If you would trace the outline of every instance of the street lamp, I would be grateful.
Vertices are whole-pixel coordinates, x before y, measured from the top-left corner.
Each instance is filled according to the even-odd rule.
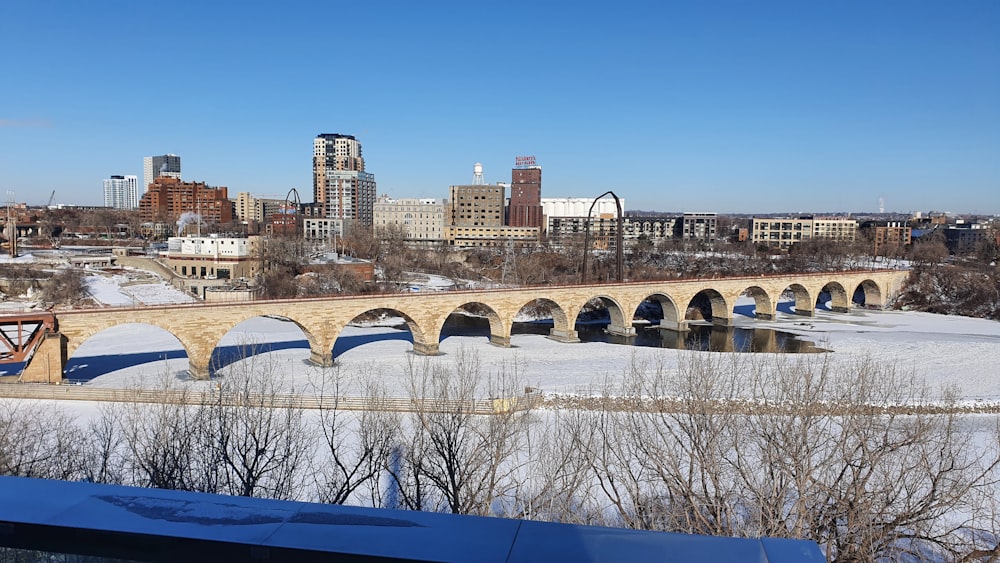
[[[611,195],[616,204],[617,216],[617,224],[615,236],[616,244],[616,269],[617,281],[623,281],[624,262],[623,247],[623,226],[622,209],[620,201],[614,192],[609,190],[596,198],[590,207],[585,222],[585,233],[582,268],[581,275],[581,283],[586,283],[588,262],[587,258],[590,252],[589,244],[590,232],[590,219],[592,215],[593,209],[597,202],[606,195]]]

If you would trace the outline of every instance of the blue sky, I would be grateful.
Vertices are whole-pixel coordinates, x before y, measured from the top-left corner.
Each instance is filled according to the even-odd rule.
[[[515,155],[535,155],[543,169],[543,197],[592,197],[612,188],[631,210],[761,212],[875,211],[880,195],[890,211],[938,210],[1000,214],[1000,3],[993,0],[934,1],[644,2],[591,3],[585,2],[176,2],[12,0],[0,12],[0,191],[14,190],[16,200],[43,204],[54,189],[58,203],[101,204],[103,179],[115,174],[142,174],[142,156],[169,153],[181,155],[184,178],[263,195],[283,195],[293,186],[310,202],[312,138],[318,133],[353,133],[362,142],[368,170],[375,173],[380,192],[399,197],[446,197],[449,184],[471,182],[473,162],[483,162],[487,182],[509,181]]]

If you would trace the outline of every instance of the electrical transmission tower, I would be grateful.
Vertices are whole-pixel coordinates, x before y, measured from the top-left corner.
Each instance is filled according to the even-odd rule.
[[[513,283],[518,283],[516,264],[516,254],[514,250],[513,240],[509,237],[506,241],[504,249],[504,259],[502,268],[501,283],[506,285],[508,274],[509,272],[513,277]]]

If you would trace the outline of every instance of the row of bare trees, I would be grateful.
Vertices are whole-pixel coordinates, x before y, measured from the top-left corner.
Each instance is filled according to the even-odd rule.
[[[918,407],[956,401],[952,391],[934,394],[919,381],[871,358],[846,367],[815,355],[794,358],[702,354],[681,356],[677,363],[633,361],[622,378],[597,391],[602,408],[525,411],[503,408],[505,399],[521,391],[524,366],[517,362],[485,367],[473,353],[461,352],[444,362],[416,359],[406,367],[411,397],[444,399],[457,404],[491,396],[499,407],[494,415],[477,415],[460,407],[447,412],[429,408],[410,413],[338,410],[336,398],[348,391],[384,398],[383,375],[367,369],[349,375],[332,370],[308,391],[334,399],[324,411],[305,411],[288,397],[280,368],[261,355],[248,358],[216,381],[212,397],[196,404],[106,404],[86,422],[49,410],[43,418],[31,402],[0,403],[0,472],[5,474],[93,481],[265,497],[520,518],[743,537],[771,536],[805,538],[819,542],[832,562],[937,558],[957,559],[997,555],[998,437],[995,418],[960,416]],[[656,397],[668,397],[685,408],[659,408]],[[912,415],[881,407],[912,404]],[[759,406],[759,414],[747,416],[746,405]]]
[[[611,390],[623,396],[682,397],[687,407],[662,413],[656,409],[572,414],[576,447],[587,459],[587,468],[599,485],[597,506],[610,506],[616,519],[627,527],[735,536],[787,536],[813,539],[824,547],[830,561],[921,560],[933,554],[957,559],[979,549],[996,550],[994,515],[998,458],[995,419],[988,428],[976,428],[981,421],[949,414],[892,414],[879,407],[891,405],[927,406],[932,396],[920,382],[872,359],[860,361],[850,369],[835,369],[828,360],[746,360],[744,356],[691,356],[674,372],[661,365],[633,365],[621,388]],[[718,408],[720,400],[727,404],[759,404],[760,415],[747,416],[738,409]],[[841,415],[829,416],[829,404],[844,405]],[[946,405],[956,399],[948,393],[936,399]]]
[[[46,302],[58,305],[74,305],[82,302],[89,298],[85,282],[85,274],[82,270],[70,267],[58,269],[54,271],[24,264],[5,264],[0,266],[0,289],[5,293],[15,296],[25,296],[34,291],[37,297]]]

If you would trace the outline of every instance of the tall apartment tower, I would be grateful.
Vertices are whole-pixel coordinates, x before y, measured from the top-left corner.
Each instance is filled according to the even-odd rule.
[[[507,212],[507,225],[519,227],[542,227],[543,216],[541,202],[541,167],[534,164],[534,157],[518,157],[516,162],[526,162],[531,163],[517,166],[513,169],[510,196]]]
[[[172,154],[144,157],[143,161],[144,165],[143,172],[143,190],[147,189],[158,177],[165,177],[181,179],[181,162],[179,156]]]
[[[355,221],[357,224],[371,226],[373,221],[373,210],[377,189],[374,175],[365,171],[365,167],[361,145],[353,135],[333,134],[320,134],[314,139],[313,172],[314,201],[321,209],[324,217]]]
[[[138,207],[140,192],[138,185],[138,177],[134,175],[112,175],[111,178],[103,180],[104,198],[104,206],[118,209],[134,209]]]

